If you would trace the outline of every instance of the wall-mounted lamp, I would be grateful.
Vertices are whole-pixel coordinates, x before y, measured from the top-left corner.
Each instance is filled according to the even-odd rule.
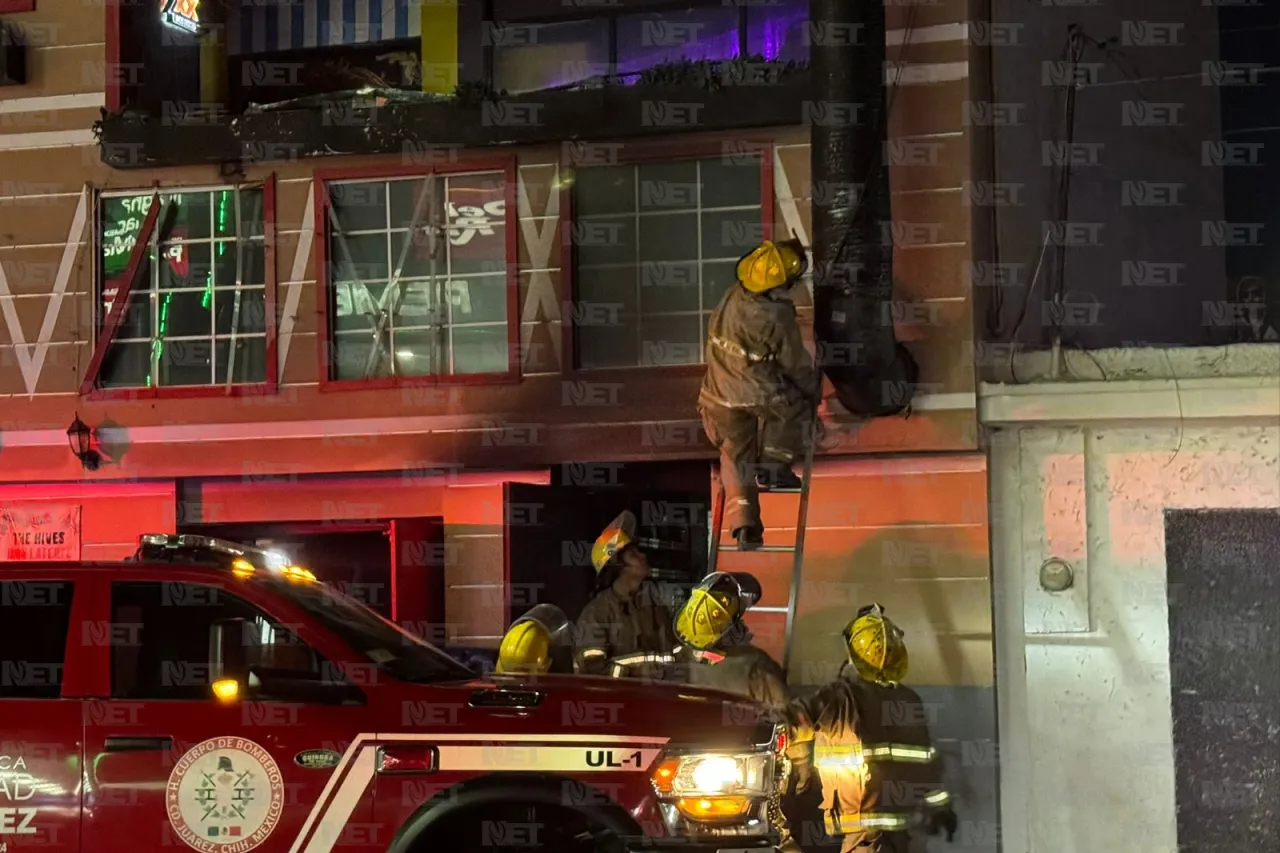
[[[86,470],[94,471],[100,467],[102,462],[102,455],[92,447],[94,437],[93,430],[82,421],[77,415],[67,430],[67,436],[72,452]]]

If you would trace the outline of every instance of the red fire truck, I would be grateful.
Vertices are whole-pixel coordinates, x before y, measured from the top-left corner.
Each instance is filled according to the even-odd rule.
[[[27,564],[5,568],[0,581],[0,853],[114,853],[191,848],[208,853],[416,853],[428,851],[775,850],[784,733],[755,709],[714,692],[583,677],[479,677],[442,652],[268,552],[203,537],[147,536],[133,561],[113,564]]]

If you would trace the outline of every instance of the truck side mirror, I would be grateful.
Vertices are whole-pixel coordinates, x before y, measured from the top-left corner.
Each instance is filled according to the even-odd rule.
[[[211,627],[209,660],[211,681],[232,680],[244,686],[247,680],[249,667],[249,655],[245,644],[247,620],[240,618],[216,620]]]

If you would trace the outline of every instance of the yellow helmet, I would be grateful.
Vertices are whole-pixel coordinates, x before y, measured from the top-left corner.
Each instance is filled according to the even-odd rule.
[[[628,510],[621,513],[599,536],[592,547],[591,558],[593,567],[598,575],[624,548],[634,543],[636,537],[637,521],[634,513]]]
[[[552,604],[539,604],[514,622],[501,641],[496,671],[503,674],[519,673],[533,674],[546,672],[550,668],[552,646],[564,636],[567,630],[568,620],[562,610]]]
[[[857,614],[845,628],[843,634],[850,660],[861,678],[867,681],[882,684],[897,684],[904,678],[908,668],[908,654],[902,630],[885,616],[883,607],[877,603],[858,610]]]
[[[732,625],[758,600],[760,594],[759,583],[749,574],[716,572],[706,577],[693,591],[676,616],[674,630],[680,642],[696,650],[706,650],[716,645]]]
[[[762,293],[784,285],[789,285],[802,276],[808,269],[808,259],[803,247],[797,239],[781,243],[766,240],[757,248],[739,260],[736,270],[737,278],[746,289],[754,293]]]

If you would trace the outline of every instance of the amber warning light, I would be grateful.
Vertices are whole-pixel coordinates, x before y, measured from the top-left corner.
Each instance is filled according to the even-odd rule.
[[[438,769],[438,750],[432,746],[399,746],[379,749],[377,768],[379,773],[388,774],[413,773],[430,773]]]

